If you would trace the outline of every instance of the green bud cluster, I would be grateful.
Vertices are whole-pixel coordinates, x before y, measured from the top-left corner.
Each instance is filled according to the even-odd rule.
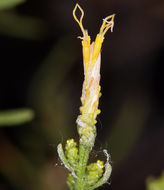
[[[69,171],[67,182],[68,185],[71,190],[93,190],[107,182],[111,174],[112,168],[109,162],[109,156],[106,150],[104,150],[104,154],[105,153],[107,157],[107,161],[104,167],[104,165],[103,161],[98,160],[96,161],[98,162],[87,165],[88,158],[88,154],[84,151],[89,151],[90,147],[89,147],[82,145],[78,152],[77,143],[72,139],[70,139],[66,141],[65,152],[63,149],[61,144],[59,144],[57,148],[59,156],[61,160],[65,166]],[[85,168],[83,164],[85,160]],[[81,177],[80,179],[79,181],[79,177]],[[80,153],[81,157],[79,155]],[[81,160],[79,159],[82,158]]]
[[[102,177],[103,173],[104,164],[103,161],[97,160],[97,161],[96,163],[92,163],[87,166],[87,171],[86,171],[87,173],[86,178],[88,185],[93,185],[95,183]]]
[[[71,166],[75,167],[77,165],[78,159],[79,158],[77,144],[74,140],[75,139],[70,139],[68,140],[67,140],[65,148],[65,154],[67,159]]]

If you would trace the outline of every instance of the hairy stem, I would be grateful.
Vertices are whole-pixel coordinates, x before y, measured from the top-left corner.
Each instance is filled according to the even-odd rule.
[[[79,149],[79,162],[76,175],[77,175],[75,190],[85,190],[85,178],[86,166],[88,162],[89,154],[91,149],[92,148],[83,144],[80,144]]]

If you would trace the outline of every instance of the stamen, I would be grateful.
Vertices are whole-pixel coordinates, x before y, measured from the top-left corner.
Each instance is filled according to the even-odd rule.
[[[73,16],[75,20],[79,25],[83,34],[84,39],[87,34],[83,26],[82,21],[84,16],[84,12],[82,8],[81,8],[79,4],[76,4],[76,5],[73,11]],[[77,18],[76,13],[77,9],[79,9],[81,13],[81,15],[80,19]]]

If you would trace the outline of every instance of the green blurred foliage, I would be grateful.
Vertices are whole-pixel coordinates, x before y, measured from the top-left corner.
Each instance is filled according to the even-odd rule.
[[[16,125],[20,125],[30,121],[34,118],[34,112],[30,109],[13,109],[15,110],[1,111],[0,112],[0,127],[12,126]]]
[[[18,133],[17,137],[17,141],[20,145],[20,149],[3,134],[0,149],[0,155],[2,155],[0,162],[0,174],[6,178],[15,189],[21,189],[25,190],[28,189],[32,190],[37,189],[43,190],[45,189],[49,190],[58,189],[58,190],[67,189],[66,184],[66,171],[62,168],[58,166],[54,167],[54,163],[58,162],[56,157],[47,157],[47,150],[52,148],[52,152],[56,152],[56,143],[61,142],[63,138],[67,138],[72,136],[73,127],[71,105],[71,88],[69,88],[69,83],[66,78],[72,67],[77,57],[76,49],[71,41],[68,37],[63,37],[62,39],[58,39],[58,42],[52,46],[48,55],[47,55],[38,69],[31,78],[27,95],[27,100],[32,106],[35,111],[36,119],[31,123],[27,124],[28,127],[16,129]],[[10,112],[9,116],[6,112],[6,120],[12,124],[14,118],[15,125],[21,117],[18,113],[17,120],[14,116],[14,112]],[[24,118],[28,116],[27,113],[20,112]],[[7,159],[12,157],[12,159]]]
[[[0,10],[2,10],[12,8],[26,1],[24,0],[0,0]]]
[[[67,138],[71,137],[72,132],[73,128],[72,117],[71,100],[72,102],[71,93],[71,88],[69,88],[69,81],[65,80],[72,67],[72,66],[76,59],[78,54],[77,55],[76,50],[71,41],[68,37],[64,37],[58,40],[58,42],[54,45],[36,73],[35,74],[31,81],[31,85],[30,85],[28,97],[28,101],[32,103],[35,108],[36,109],[40,119],[36,121],[38,126],[43,130],[44,136],[46,136],[53,141],[50,141],[55,143],[60,142],[63,138]],[[71,49],[70,44],[72,44]]]
[[[21,38],[29,40],[38,40],[43,38],[46,34],[46,26],[43,20],[36,18],[28,16],[21,15],[16,12],[18,11],[11,9],[18,5],[27,1],[23,0],[0,0],[0,34],[1,34],[12,37]]]
[[[39,177],[38,171],[36,168],[28,159],[7,137],[3,136],[2,138],[1,136],[0,151],[1,158],[0,163],[0,174],[4,176],[9,182],[12,186],[14,188],[19,189],[25,189],[30,188],[31,190],[36,189],[40,186],[39,180],[38,176]],[[27,183],[29,182],[30,184]]]
[[[147,181],[147,190],[164,190],[164,171],[161,176],[162,177],[156,178],[149,177]]]
[[[135,144],[142,133],[147,117],[149,113],[149,106],[146,100],[146,99],[139,97],[140,98],[134,97],[136,98],[131,98],[125,99],[125,101],[120,109],[116,122],[113,127],[113,128],[110,133],[109,142],[110,148],[110,152],[112,156],[112,160],[115,160],[116,164],[116,166],[119,166],[120,162],[123,162],[130,152]]]
[[[0,34],[6,35],[12,37],[21,38],[29,40],[38,40],[43,38],[46,34],[46,28],[45,24],[42,20],[35,18],[27,16],[23,16],[16,13],[18,12],[9,11],[5,12],[4,11],[0,11]]]

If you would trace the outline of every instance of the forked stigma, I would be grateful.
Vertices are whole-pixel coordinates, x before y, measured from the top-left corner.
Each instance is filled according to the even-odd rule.
[[[84,12],[82,8],[81,8],[79,4],[76,4],[74,9],[73,10],[73,16],[75,20],[79,25],[83,34],[83,37],[85,37],[86,33],[84,28],[82,22],[84,16]],[[77,18],[76,14],[77,8],[79,10],[81,14],[80,19]]]
[[[104,19],[103,18],[103,22],[101,26],[99,34],[104,37],[104,36],[109,29],[111,29],[111,33],[112,31],[113,33],[114,21],[115,14],[108,16]]]

